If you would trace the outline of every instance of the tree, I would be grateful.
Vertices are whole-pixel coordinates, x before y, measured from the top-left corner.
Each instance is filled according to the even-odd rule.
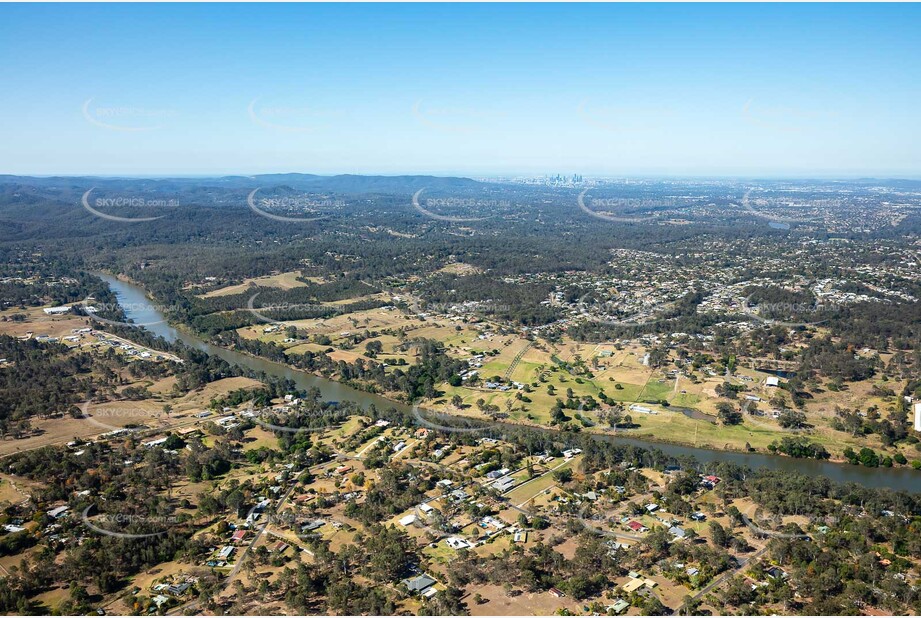
[[[554,479],[561,484],[565,484],[569,482],[573,479],[573,471],[569,468],[562,468],[564,469],[557,470],[552,473]]]
[[[710,521],[709,526],[711,534],[711,539],[714,544],[720,547],[728,547],[731,541],[731,536],[725,528],[717,521]]]
[[[742,423],[743,419],[741,412],[735,409],[731,403],[725,402],[719,402],[717,405],[718,415],[720,422],[724,425],[736,425]]]
[[[782,411],[778,417],[778,421],[781,427],[792,429],[800,429],[808,426],[806,419],[806,415],[801,411],[787,409]]]
[[[381,342],[377,340],[373,340],[368,342],[365,346],[365,355],[371,358],[376,358],[379,354],[383,352],[383,346]]]
[[[642,614],[646,616],[663,616],[671,614],[671,610],[664,605],[655,594],[650,594],[643,603],[641,608],[642,610]]]

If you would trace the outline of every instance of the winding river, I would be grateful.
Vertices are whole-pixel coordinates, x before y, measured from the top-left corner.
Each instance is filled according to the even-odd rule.
[[[129,318],[170,342],[180,341],[189,346],[221,358],[230,363],[268,374],[290,379],[301,389],[318,388],[324,399],[335,401],[354,401],[366,408],[373,403],[379,409],[394,408],[410,411],[406,405],[277,363],[212,345],[190,334],[171,327],[142,288],[107,274],[95,273],[108,283]],[[723,460],[754,468],[765,467],[798,472],[814,476],[824,476],[835,482],[854,482],[870,487],[884,487],[912,492],[921,492],[921,472],[907,467],[891,468],[874,468],[753,453],[740,453],[662,443],[627,437],[599,434],[598,439],[611,440],[648,448],[655,448],[675,457],[692,457],[702,462]]]

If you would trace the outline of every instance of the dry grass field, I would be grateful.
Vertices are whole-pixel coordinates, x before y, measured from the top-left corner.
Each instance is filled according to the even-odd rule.
[[[233,295],[242,293],[255,286],[264,287],[272,287],[286,290],[298,287],[306,287],[305,283],[296,278],[300,276],[300,272],[287,272],[278,274],[254,278],[246,279],[242,283],[225,287],[210,291],[199,296],[203,298],[225,296]]]

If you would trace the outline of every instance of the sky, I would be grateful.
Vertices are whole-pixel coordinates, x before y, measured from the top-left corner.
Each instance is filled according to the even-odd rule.
[[[141,176],[251,174],[279,172],[501,176],[579,173],[588,176],[921,176],[921,5],[845,4],[491,4],[199,4],[1,4],[0,13],[0,174]]]

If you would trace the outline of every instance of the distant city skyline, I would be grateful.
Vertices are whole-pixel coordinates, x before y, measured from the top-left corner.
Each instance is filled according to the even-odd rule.
[[[921,6],[888,4],[450,5],[125,5],[0,5],[5,34],[0,40],[0,117],[4,146],[0,154],[0,175],[209,176],[296,172],[320,174],[421,174],[496,177],[582,174],[587,177],[921,178]]]

